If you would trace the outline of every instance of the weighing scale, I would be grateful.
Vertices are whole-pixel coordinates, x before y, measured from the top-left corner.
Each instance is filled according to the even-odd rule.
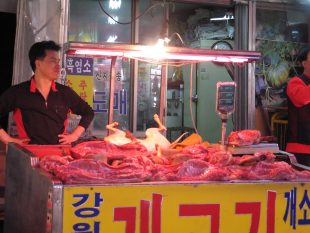
[[[234,82],[217,82],[216,101],[216,112],[220,115],[221,119],[221,131],[222,129],[221,136],[221,146],[224,150],[225,146],[225,142],[227,125],[227,120],[230,114],[231,115],[235,110],[235,101],[236,83]]]

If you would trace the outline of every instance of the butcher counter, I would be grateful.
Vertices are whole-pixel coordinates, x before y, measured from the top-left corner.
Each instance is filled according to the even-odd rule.
[[[181,181],[129,183],[119,184],[90,184],[68,185],[63,183],[37,167],[39,159],[33,152],[14,144],[9,144],[7,156],[5,202],[5,233],[71,233],[76,232],[91,233],[189,233],[210,233],[257,233],[310,232],[310,182],[274,182],[265,180],[255,181],[209,182],[185,182]]]

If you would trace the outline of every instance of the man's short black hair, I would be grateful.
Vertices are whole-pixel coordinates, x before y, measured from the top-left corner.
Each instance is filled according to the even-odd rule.
[[[33,44],[30,49],[28,54],[30,62],[31,67],[34,72],[36,68],[35,63],[35,61],[38,59],[43,59],[46,55],[46,50],[53,50],[58,52],[61,48],[59,44],[55,43],[56,42],[49,40],[51,41],[44,41],[38,42]]]
[[[307,60],[308,54],[310,51],[310,46],[308,46],[306,47],[301,49],[299,54],[298,57],[298,61],[301,62]]]

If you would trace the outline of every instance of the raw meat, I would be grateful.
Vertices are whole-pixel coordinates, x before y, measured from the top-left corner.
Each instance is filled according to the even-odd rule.
[[[129,156],[143,155],[147,155],[149,154],[144,146],[138,143],[130,143],[122,145],[116,145],[105,141],[99,140],[101,141],[89,141],[83,142],[71,148],[71,152],[73,157],[76,158],[83,158],[84,156],[93,155],[99,155],[97,154],[103,155],[108,159],[122,159]]]
[[[250,145],[257,144],[260,142],[261,135],[260,131],[256,130],[243,130],[239,131],[231,132],[229,136],[228,137],[228,143],[229,145],[240,146],[246,146]]]
[[[82,143],[71,149],[75,154],[76,159],[72,161],[73,158],[57,156],[46,156],[40,160],[40,167],[54,175],[67,184],[74,183],[120,183],[154,181],[223,181],[246,180],[271,180],[275,181],[284,180],[310,180],[310,171],[297,171],[289,163],[276,161],[276,156],[269,152],[260,152],[253,155],[245,155],[238,157],[234,157],[228,152],[215,148],[208,148],[196,145],[185,148],[180,151],[167,157],[161,157],[148,152],[145,147],[138,143],[131,143],[119,146],[103,141],[95,141]],[[95,153],[104,153],[108,162],[98,159],[84,159]]]

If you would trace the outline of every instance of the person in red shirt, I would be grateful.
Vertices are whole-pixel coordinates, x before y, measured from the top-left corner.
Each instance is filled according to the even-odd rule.
[[[0,126],[0,140],[6,144],[10,142],[21,144],[29,141],[30,144],[50,145],[59,144],[68,144],[77,141],[90,124],[94,117],[94,113],[91,107],[77,94],[69,87],[56,82],[60,73],[60,60],[59,56],[60,46],[53,41],[41,41],[32,45],[29,51],[29,56],[30,64],[34,74],[29,81],[26,81],[11,87],[4,92],[0,98],[0,117],[4,116],[13,110],[18,133],[18,138],[12,137]],[[67,133],[66,129],[69,112],[82,116],[78,125],[71,133]]]
[[[302,75],[293,77],[288,83],[287,89],[288,103],[288,141],[286,151],[294,154],[298,162],[305,165],[310,166],[310,46],[302,50],[299,56],[299,60],[303,66],[304,70]]]

